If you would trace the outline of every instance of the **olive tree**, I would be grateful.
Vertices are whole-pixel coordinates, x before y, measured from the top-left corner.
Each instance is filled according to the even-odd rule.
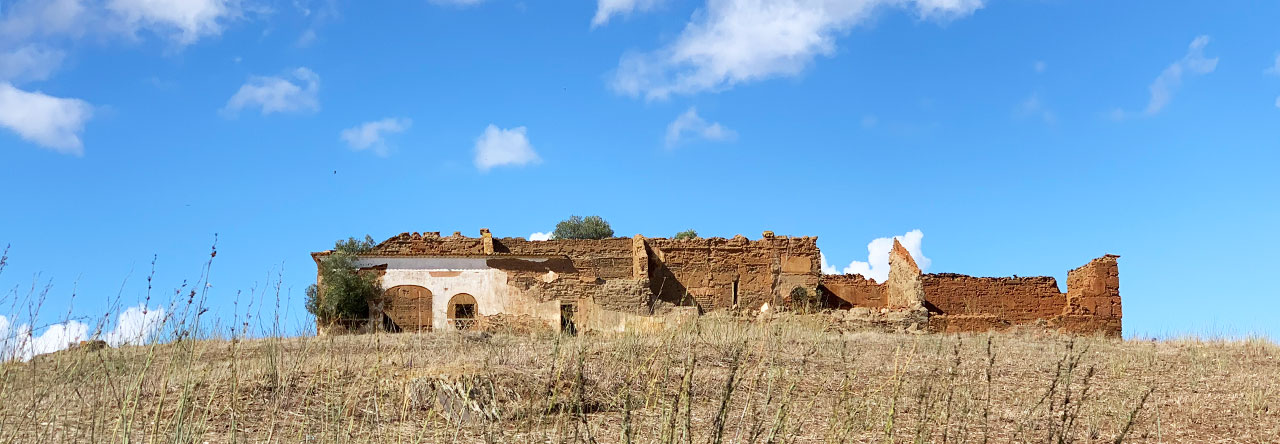
[[[554,239],[601,239],[613,237],[614,233],[608,222],[599,216],[593,216],[581,217],[576,215],[558,223],[552,235]]]
[[[363,239],[351,238],[337,241],[333,250],[327,255],[321,258],[319,264],[320,283],[309,286],[306,291],[306,310],[323,322],[330,322],[342,319],[359,319],[368,317],[368,301],[379,297],[382,291],[378,276],[372,273],[361,273],[356,263],[359,254],[365,253],[372,249],[375,243],[369,235]]]

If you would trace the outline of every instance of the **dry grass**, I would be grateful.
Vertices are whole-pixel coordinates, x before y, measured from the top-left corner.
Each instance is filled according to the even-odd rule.
[[[0,442],[200,443],[205,442],[515,442],[738,443],[837,442],[1273,442],[1280,438],[1280,348],[1268,341],[1127,341],[1026,334],[960,335],[911,335],[830,332],[821,314],[754,322],[714,315],[659,335],[466,336],[453,333],[393,334],[315,338],[270,338],[236,341],[202,340],[94,351],[72,350],[0,366]]]

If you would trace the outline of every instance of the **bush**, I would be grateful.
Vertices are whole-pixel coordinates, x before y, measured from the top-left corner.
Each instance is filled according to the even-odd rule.
[[[698,238],[698,233],[692,229],[687,230],[677,233],[673,238],[677,240],[688,239],[694,239]]]
[[[819,311],[820,303],[820,299],[818,294],[811,294],[808,290],[802,287],[795,287],[790,293],[790,308],[794,311],[801,313],[807,313]]]
[[[552,235],[554,239],[601,239],[613,237],[614,233],[608,222],[599,216],[588,216],[584,218],[576,215],[566,220],[559,222],[556,227]]]
[[[367,235],[363,240],[352,238],[336,241],[334,250],[320,260],[320,285],[312,284],[306,290],[306,309],[324,323],[342,319],[362,319],[369,316],[368,301],[380,297],[382,290],[378,275],[371,273],[361,273],[356,266],[357,255],[370,251],[376,243]]]

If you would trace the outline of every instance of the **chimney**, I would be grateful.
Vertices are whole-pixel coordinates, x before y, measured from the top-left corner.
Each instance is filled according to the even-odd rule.
[[[481,228],[480,232],[482,240],[483,253],[488,255],[490,254],[494,254],[494,249],[492,235],[489,229],[485,228]]]

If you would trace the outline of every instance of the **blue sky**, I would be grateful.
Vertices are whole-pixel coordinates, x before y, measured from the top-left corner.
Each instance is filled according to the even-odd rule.
[[[620,235],[668,236],[691,227],[704,236],[815,235],[832,268],[867,260],[872,240],[920,230],[918,247],[933,271],[985,275],[1054,275],[1065,290],[1066,271],[1105,253],[1120,254],[1125,335],[1280,333],[1277,326],[1280,206],[1280,4],[1257,2],[1160,2],[945,0],[616,0],[548,2],[489,0],[367,2],[259,0],[0,0],[0,243],[12,246],[0,282],[10,319],[22,318],[9,304],[35,286],[53,284],[37,327],[71,313],[90,317],[143,299],[154,256],[156,295],[166,297],[185,280],[196,280],[217,234],[209,297],[218,316],[230,317],[280,278],[291,323],[303,323],[302,291],[315,278],[308,252],[327,249],[336,238],[369,234],[380,240],[403,231],[492,231],[499,236],[529,236],[572,214],[605,216]]]

